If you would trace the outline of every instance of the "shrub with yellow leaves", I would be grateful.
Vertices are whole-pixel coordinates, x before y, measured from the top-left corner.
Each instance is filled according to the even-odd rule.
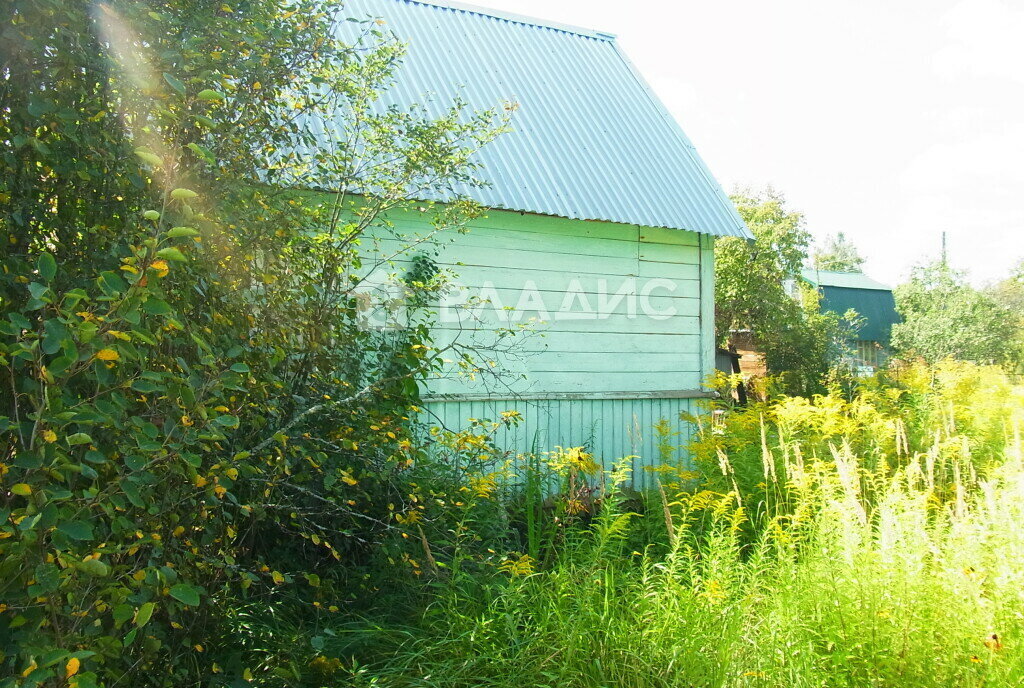
[[[43,685],[172,687],[208,683],[215,667],[224,684],[279,681],[283,665],[305,673],[313,654],[293,661],[296,645],[276,634],[257,641],[231,625],[248,600],[287,599],[286,617],[326,613],[374,596],[376,584],[356,573],[410,548],[421,550],[452,529],[419,515],[435,506],[430,460],[415,434],[420,381],[439,367],[444,354],[430,345],[429,306],[451,278],[426,260],[405,273],[408,300],[399,330],[369,327],[355,301],[362,234],[393,231],[392,214],[429,207],[432,228],[457,230],[481,209],[457,197],[443,207],[410,198],[410,189],[466,183],[475,175],[471,153],[498,135],[503,123],[496,113],[389,111],[340,123],[372,159],[392,161],[374,170],[370,196],[296,191],[315,178],[319,189],[341,189],[355,184],[345,137],[317,151],[305,145],[309,122],[370,111],[404,49],[392,36],[367,33],[358,46],[342,40],[335,30],[343,5],[325,0],[196,3],[179,0],[107,3],[16,0],[0,19],[0,32],[19,56],[17,69],[3,69],[2,91],[18,96],[0,119],[0,141],[20,152],[0,156],[0,368],[5,376],[0,395],[0,569],[4,587],[0,617],[0,688]],[[384,575],[403,580],[406,572],[381,564]],[[435,563],[445,563],[445,544],[438,544]],[[410,514],[404,527],[396,526],[395,513]],[[489,450],[467,441],[465,453]]]

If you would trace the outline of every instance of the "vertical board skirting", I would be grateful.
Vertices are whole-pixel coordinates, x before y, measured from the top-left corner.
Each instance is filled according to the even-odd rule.
[[[578,399],[426,401],[421,421],[425,427],[436,426],[453,431],[465,429],[470,418],[492,420],[500,418],[502,411],[516,410],[522,415],[522,421],[518,426],[500,431],[495,438],[498,447],[515,453],[544,452],[563,447],[586,446],[604,470],[611,470],[618,460],[633,455],[631,484],[636,490],[655,486],[653,469],[666,462],[659,456],[657,435],[653,425],[663,419],[668,422],[672,449],[666,463],[687,467],[691,466],[686,448],[691,439],[691,425],[679,417],[681,413],[697,413],[699,400],[683,398],[623,399],[595,399]]]

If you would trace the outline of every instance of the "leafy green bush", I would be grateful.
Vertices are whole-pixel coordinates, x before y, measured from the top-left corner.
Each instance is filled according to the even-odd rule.
[[[374,112],[371,104],[401,58],[402,46],[373,22],[362,22],[354,44],[334,37],[339,5],[313,0],[222,3],[163,2],[94,4],[67,0],[15,0],[0,30],[11,49],[0,73],[0,239],[5,247],[0,264],[0,579],[0,686],[182,685],[202,681],[297,680],[291,667],[262,664],[258,652],[240,656],[225,628],[239,628],[240,610],[285,605],[285,613],[322,619],[374,589],[359,568],[388,556],[387,547],[407,548],[397,521],[430,487],[409,481],[410,467],[422,459],[409,435],[420,377],[436,366],[442,353],[429,347],[423,307],[445,276],[413,268],[402,284],[412,295],[402,329],[370,329],[361,322],[359,241],[366,233],[391,229],[387,214],[417,195],[439,192],[472,178],[471,153],[500,130],[491,114],[467,117],[456,107],[434,120],[415,110]],[[474,207],[457,201],[437,213],[437,230],[458,226]],[[318,139],[308,122],[329,117],[339,125],[335,140]],[[357,161],[380,162],[360,173]]]

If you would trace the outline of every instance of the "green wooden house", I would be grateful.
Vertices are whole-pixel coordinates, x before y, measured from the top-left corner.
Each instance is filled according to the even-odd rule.
[[[853,343],[853,364],[865,374],[872,373],[884,364],[888,358],[892,325],[901,322],[896,309],[892,288],[876,281],[862,273],[838,272],[808,269],[802,272],[803,279],[818,290],[821,296],[820,309],[842,315],[852,309],[861,317],[862,324]]]
[[[695,411],[704,379],[715,369],[713,247],[715,236],[750,237],[747,228],[680,128],[608,34],[459,4],[400,0],[347,0],[346,10],[350,15],[378,17],[408,45],[407,57],[387,98],[396,103],[421,102],[426,93],[439,108],[458,98],[479,109],[507,101],[518,103],[510,131],[479,153],[486,185],[462,190],[490,210],[464,234],[440,248],[435,259],[459,274],[459,289],[437,307],[437,341],[489,339],[496,328],[531,326],[518,349],[495,354],[497,375],[461,375],[455,366],[428,383],[426,411],[431,420],[456,430],[472,418],[496,418],[503,410],[518,410],[523,423],[497,440],[513,450],[586,445],[606,466],[619,457],[637,455],[635,475],[658,458],[653,424],[667,419],[677,445],[686,441],[689,430],[679,413]],[[427,214],[411,211],[394,219],[399,230],[414,234],[427,228]]]

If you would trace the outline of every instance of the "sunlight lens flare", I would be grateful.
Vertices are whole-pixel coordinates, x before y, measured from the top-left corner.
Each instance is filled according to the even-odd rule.
[[[173,188],[176,184],[177,158],[152,124],[154,120],[153,113],[155,104],[168,96],[163,80],[158,74],[147,54],[144,40],[117,11],[103,2],[93,5],[92,15],[97,27],[100,42],[107,47],[114,75],[119,77],[122,82],[133,87],[122,92],[119,100],[121,121],[126,130],[138,145],[135,153],[148,164],[156,181],[164,188]]]

